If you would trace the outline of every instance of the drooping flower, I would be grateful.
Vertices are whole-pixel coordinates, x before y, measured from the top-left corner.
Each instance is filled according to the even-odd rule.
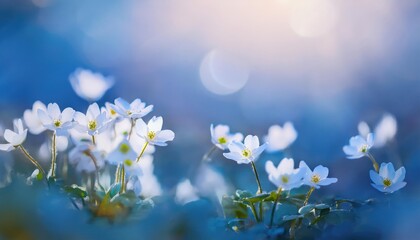
[[[30,132],[35,135],[39,134],[46,130],[38,116],[38,110],[40,109],[46,112],[47,108],[44,103],[43,103],[39,101],[35,101],[33,105],[32,109],[28,109],[24,111],[23,118],[24,121]]]
[[[166,146],[168,141],[172,141],[174,139],[175,135],[173,131],[169,130],[162,130],[163,121],[163,117],[156,117],[154,116],[147,124],[141,119],[137,120],[135,125],[136,129],[136,134],[147,141],[149,144],[159,146]]]
[[[115,112],[117,112],[120,116],[132,119],[138,119],[143,117],[149,113],[153,110],[153,105],[146,106],[146,103],[142,102],[141,100],[137,98],[133,102],[129,103],[125,100],[121,98],[117,98],[116,100],[115,98],[114,104],[110,104],[111,108],[113,108]]]
[[[373,145],[374,140],[373,139],[373,134],[369,132],[366,139],[359,135],[354,137],[350,138],[349,145],[344,146],[343,149],[344,153],[346,154],[348,159],[355,159],[360,158],[369,154],[369,150]]]
[[[373,147],[378,148],[382,147],[389,142],[393,140],[397,132],[398,126],[397,128],[397,123],[396,118],[392,115],[388,113],[386,113],[382,118],[378,124],[376,126],[374,130],[374,137],[375,135]],[[366,122],[362,121],[363,122],[360,122],[358,126],[358,130],[360,135],[366,138],[367,136],[370,132],[370,128],[369,126]]]
[[[76,123],[76,124],[75,128],[79,131],[83,133],[87,132],[91,136],[99,134],[106,130],[110,122],[110,121],[107,117],[105,112],[101,112],[99,107],[97,103],[93,103],[88,107],[86,115],[80,112],[76,112],[74,115],[74,119]]]
[[[91,102],[99,100],[105,93],[109,89],[114,85],[114,81],[112,77],[105,77],[99,73],[95,73],[89,70],[81,69],[76,69],[76,71],[70,75],[69,79],[72,86],[77,95],[82,98],[86,100]]]
[[[267,151],[270,152],[280,151],[285,149],[289,146],[295,141],[297,137],[297,133],[292,123],[290,122],[286,122],[283,127],[276,125],[271,126],[268,131],[268,135],[265,137],[265,141],[268,142]]]
[[[8,143],[4,144],[0,144],[0,150],[9,152],[15,149],[19,146],[26,140],[27,134],[28,129],[24,129],[23,124],[21,119],[15,119],[13,122],[14,129],[13,131],[8,129],[5,130],[4,134],[4,138]]]
[[[373,183],[371,185],[378,190],[382,192],[388,193],[392,193],[406,186],[406,182],[404,182],[405,175],[406,171],[404,167],[400,167],[396,172],[392,163],[382,163],[378,173],[370,169],[370,177]]]
[[[255,162],[258,158],[260,154],[264,151],[267,145],[267,143],[265,143],[260,146],[259,138],[256,136],[249,135],[245,137],[244,143],[240,142],[234,141],[230,144],[229,144],[228,148],[230,152],[222,154],[227,158],[235,161],[239,164],[247,164],[251,162]]]
[[[272,161],[267,161],[265,165],[266,172],[268,173],[268,177],[271,182],[277,187],[283,190],[289,190],[300,187],[304,182],[303,180],[305,176],[307,168],[300,168],[294,169],[294,160],[290,158],[283,158],[276,169]]]
[[[69,163],[76,166],[75,167],[77,172],[81,172],[92,173],[101,168],[104,166],[104,162],[102,154],[98,151],[95,150],[90,144],[81,142],[73,149],[69,152]]]
[[[210,127],[211,136],[211,140],[213,144],[217,147],[222,150],[224,150],[228,149],[228,145],[233,141],[241,142],[243,139],[243,135],[240,133],[236,133],[232,134],[231,135],[229,126],[220,124],[213,127],[212,123]]]
[[[197,194],[197,190],[195,188],[191,183],[189,179],[185,179],[177,184],[176,188],[175,201],[179,204],[183,205],[188,203],[191,202],[198,200],[199,198]]]
[[[134,192],[136,196],[140,197],[142,194],[142,185],[140,181],[138,176],[134,175],[130,177],[126,184],[126,190],[128,191],[132,191]]]
[[[107,157],[108,162],[112,164],[117,165],[123,163],[127,160],[132,161],[136,160],[137,155],[135,151],[133,149],[130,143],[127,139],[123,139],[117,146]]]
[[[304,184],[318,189],[322,186],[326,186],[337,182],[337,178],[328,178],[329,171],[328,168],[324,167],[321,165],[315,167],[313,171],[310,169],[304,161],[300,161],[299,168],[306,168],[306,173],[304,179]]]
[[[41,109],[38,110],[38,115],[44,127],[52,131],[56,132],[57,135],[67,135],[69,129],[73,128],[73,118],[75,111],[71,108],[66,108],[61,112],[60,108],[59,108],[58,104],[54,103],[50,103],[47,108],[47,112]]]

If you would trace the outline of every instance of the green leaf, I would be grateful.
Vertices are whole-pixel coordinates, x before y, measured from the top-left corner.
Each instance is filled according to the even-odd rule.
[[[285,215],[287,216],[283,216],[283,221],[289,221],[298,219],[303,218],[303,215]]]
[[[80,198],[82,199],[86,197],[87,196],[87,192],[86,189],[75,184],[72,184],[74,185],[64,187],[64,191],[71,197]]]
[[[124,193],[115,195],[110,201],[110,202],[115,203],[119,203],[127,207],[131,207],[134,206],[139,199],[137,197],[132,191],[129,191]]]
[[[261,202],[265,199],[271,195],[269,194],[261,194],[259,195],[258,195],[251,197],[244,198],[243,200],[251,203],[256,203]]]
[[[253,194],[245,190],[237,190],[236,192],[236,196],[240,199],[248,198],[253,196]]]
[[[323,204],[317,204],[316,206],[315,204],[315,208],[321,210],[325,209],[329,209],[331,207],[329,205]]]
[[[305,215],[313,210],[316,206],[313,204],[308,204],[308,205],[301,207],[298,211],[299,214],[304,215]]]
[[[224,196],[222,199],[222,205],[224,213],[226,218],[244,218],[244,219],[248,217],[248,213],[247,206],[240,201],[235,201],[232,197]]]
[[[269,194],[263,201],[266,202],[272,201],[273,203],[276,199],[278,194],[277,195],[277,191],[271,191]]]
[[[114,183],[109,189],[107,192],[108,195],[108,192],[111,199],[119,193],[121,189],[121,183]]]

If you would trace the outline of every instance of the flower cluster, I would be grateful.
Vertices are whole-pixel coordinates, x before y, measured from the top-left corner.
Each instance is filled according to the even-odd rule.
[[[24,112],[23,119],[16,119],[13,124],[14,130],[6,129],[4,133],[5,144],[0,144],[0,150],[9,151],[20,149],[25,156],[36,168],[34,172],[28,179],[41,181],[45,180],[48,186],[59,183],[58,179],[67,177],[71,173],[65,165],[70,164],[73,168],[76,176],[75,185],[61,187],[70,194],[85,192],[80,198],[88,198],[93,205],[89,209],[95,209],[95,214],[114,218],[116,208],[103,209],[104,201],[109,201],[104,205],[112,206],[114,199],[134,195],[144,199],[160,194],[160,186],[153,173],[152,155],[155,150],[155,146],[165,146],[175,138],[174,131],[163,129],[163,118],[159,116],[153,116],[146,123],[144,119],[148,116],[153,109],[153,105],[148,105],[138,98],[130,102],[118,97],[113,103],[107,103],[102,108],[95,102],[90,104],[86,111],[76,111],[69,107],[63,109],[56,103],[45,104],[39,101],[35,102],[32,107]],[[73,87],[79,96],[89,101],[99,100],[113,84],[112,80],[103,78],[102,75],[79,69],[70,78]],[[35,136],[46,132],[49,151],[40,152],[39,156],[31,155],[24,146],[28,131]],[[46,157],[51,157],[50,165],[47,172],[45,161],[38,161],[38,156],[42,160]],[[115,180],[111,179],[110,171],[115,171]],[[139,199],[133,201],[137,204]]]
[[[374,134],[368,132],[365,139],[363,136],[359,135],[350,138],[349,145],[344,146],[343,149],[344,153],[346,154],[348,159],[356,159],[364,157],[367,157],[371,160],[374,170],[370,170],[370,177],[373,183],[372,184],[373,187],[378,190],[385,193],[392,193],[402,188],[407,184],[404,182],[405,174],[405,168],[401,167],[396,172],[392,163],[383,163],[379,166],[375,158],[370,152],[371,148],[373,147],[375,142],[374,138]],[[384,140],[380,140],[381,147]],[[360,129],[360,123],[359,126]]]

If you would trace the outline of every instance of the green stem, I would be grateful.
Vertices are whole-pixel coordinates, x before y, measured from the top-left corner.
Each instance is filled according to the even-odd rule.
[[[303,206],[306,206],[308,203],[309,199],[311,195],[315,189],[314,187],[311,187],[306,196],[305,200],[303,204]]]
[[[375,170],[375,171],[379,173],[379,166],[377,162],[371,153],[368,152],[367,154],[368,158],[372,161],[373,167]]]
[[[254,162],[252,161],[251,160],[251,164],[255,177],[257,182],[258,188],[257,194],[261,194],[263,190],[262,189],[258,173]]]
[[[92,137],[92,144],[95,145],[96,145],[95,135],[94,137],[94,135],[90,136]]]
[[[56,157],[57,153],[56,146],[56,133],[54,130],[52,138],[52,145],[51,149],[52,155],[51,166],[50,170],[51,172],[51,176],[49,176],[55,178],[56,166]]]
[[[209,161],[211,160],[210,157],[212,154],[217,148],[214,144],[213,147],[203,156],[202,161]]]
[[[121,189],[120,193],[124,193],[126,190],[126,181],[125,179],[126,177],[124,165],[122,165],[121,170],[120,180],[121,184]]]
[[[119,183],[120,181],[121,164],[119,164],[116,169],[114,183]]]
[[[25,156],[29,159],[31,163],[35,165],[35,166],[40,172],[43,176],[44,179],[45,177],[45,181],[46,179],[47,181],[45,172],[41,166],[28,152],[23,146],[24,145],[19,145],[18,147]]]
[[[275,201],[274,201],[271,213],[269,228],[271,228],[273,224],[273,220],[274,218],[275,212],[277,205],[278,202],[282,192],[282,190],[283,189],[279,188],[278,187],[277,194]]]
[[[263,202],[262,200],[259,204],[259,217],[262,222],[263,220],[263,216],[264,218],[263,213]]]
[[[260,222],[260,218],[259,220],[258,215],[256,211],[255,207],[253,203],[251,203],[250,207],[253,214],[257,222]]]
[[[136,162],[137,161],[138,163],[140,159],[144,153],[149,143],[149,142],[146,141],[141,151],[141,152],[137,158]]]
[[[134,119],[131,119],[131,126],[128,136],[128,140],[130,140],[132,134],[135,124],[135,123]]]

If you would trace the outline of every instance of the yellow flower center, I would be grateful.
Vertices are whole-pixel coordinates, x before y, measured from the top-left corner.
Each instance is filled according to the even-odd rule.
[[[311,177],[311,181],[314,183],[318,183],[320,180],[320,179],[319,175],[315,174]]]
[[[368,151],[368,147],[365,143],[365,145],[362,145],[359,150],[360,152],[365,153]]]
[[[131,165],[132,167],[133,161],[129,159],[128,159],[127,158],[124,162],[124,164],[130,167]]]
[[[227,139],[224,137],[220,137],[218,140],[219,144],[226,144],[227,143]]]
[[[129,110],[125,112],[128,114],[126,115],[131,115],[133,113]]]
[[[127,154],[129,152],[130,148],[127,144],[123,143],[123,145],[122,143],[119,149],[120,152],[124,154]]]
[[[56,120],[55,119],[54,124],[56,127],[60,127],[62,123],[61,122],[60,120]]]
[[[284,174],[281,178],[282,182],[286,184],[289,182],[289,177],[285,175]]]
[[[116,111],[114,109],[110,109],[110,114],[112,115],[116,115]]]
[[[386,188],[387,187],[391,186],[392,185],[392,181],[390,179],[386,178],[383,180],[383,183]]]
[[[149,131],[147,135],[150,140],[153,140],[155,138],[156,134],[154,131]]]
[[[251,151],[249,149],[245,148],[242,152],[243,157],[248,158],[251,156]]]
[[[97,126],[97,122],[94,120],[90,121],[89,120],[88,127],[90,130],[95,130]]]

